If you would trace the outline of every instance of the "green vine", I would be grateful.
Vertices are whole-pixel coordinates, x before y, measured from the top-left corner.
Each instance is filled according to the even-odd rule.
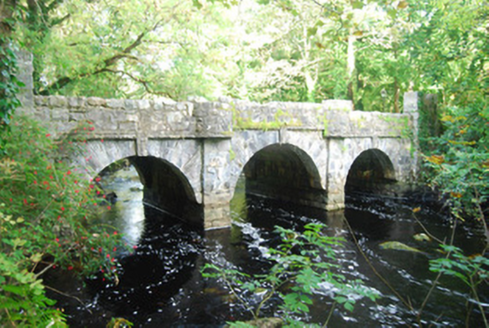
[[[0,36],[0,114],[0,130],[4,130],[9,129],[10,120],[16,108],[20,106],[21,104],[17,96],[20,87],[25,85],[16,78],[17,66],[17,61],[15,52],[16,48],[11,39],[5,36]],[[0,139],[0,155],[5,152],[6,139]]]

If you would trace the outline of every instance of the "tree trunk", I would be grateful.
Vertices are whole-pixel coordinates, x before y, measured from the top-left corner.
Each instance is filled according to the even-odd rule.
[[[397,78],[395,78],[394,85],[394,93],[395,91],[394,100],[394,109],[395,113],[399,113],[400,111],[399,107],[400,89],[398,83]]]
[[[355,69],[355,44],[356,36],[352,33],[354,33],[354,28],[350,28],[348,39],[347,58],[347,72],[348,84],[347,95],[350,100],[354,103],[354,89],[353,80]]]

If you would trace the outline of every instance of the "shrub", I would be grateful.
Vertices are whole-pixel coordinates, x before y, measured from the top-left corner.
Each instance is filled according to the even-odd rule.
[[[489,197],[489,110],[486,106],[474,104],[463,108],[448,108],[442,119],[444,123],[445,132],[439,137],[432,138],[433,150],[426,155],[426,164],[429,169],[428,182],[449,198],[452,214],[457,218],[463,220],[470,218],[485,226],[483,211],[487,205]]]
[[[24,117],[15,117],[11,125],[10,131],[2,131],[0,138],[5,141],[5,151],[0,157],[0,261],[0,326],[35,326],[62,325],[64,321],[63,313],[50,307],[55,303],[45,296],[45,287],[41,281],[42,274],[48,270],[60,268],[73,271],[81,275],[88,274],[100,269],[109,274],[115,274],[116,261],[114,255],[121,236],[111,228],[89,225],[92,212],[98,204],[97,195],[101,193],[93,183],[83,176],[79,169],[71,167],[67,159],[83,142],[82,137],[87,135],[94,128],[88,123],[62,140],[54,140],[50,133],[33,121]]]

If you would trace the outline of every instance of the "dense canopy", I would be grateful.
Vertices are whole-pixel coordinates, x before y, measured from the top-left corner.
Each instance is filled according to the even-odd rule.
[[[313,0],[240,1],[106,0],[39,0],[26,2],[19,13],[21,19],[16,30],[19,39],[35,56],[35,91],[39,94],[79,95],[124,98],[169,97],[180,101],[190,96],[203,96],[210,99],[223,96],[262,101],[276,100],[289,101],[320,101],[331,98],[353,99],[357,110],[400,111],[402,94],[408,90],[440,93],[445,102],[460,102],[469,97],[469,92],[478,93],[488,66],[488,4],[481,0],[459,1],[437,0],[422,1],[358,0],[317,1]]]

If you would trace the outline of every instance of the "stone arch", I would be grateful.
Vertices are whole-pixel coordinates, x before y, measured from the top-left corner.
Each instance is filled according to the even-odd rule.
[[[118,161],[137,155],[134,142],[130,140],[108,140],[104,141],[100,140],[90,140],[83,147],[83,153],[77,153],[73,160],[76,164],[85,169],[85,175],[90,178],[92,178],[102,172],[105,168]]]
[[[200,149],[197,142],[166,140],[159,140],[150,144],[150,148],[147,157],[153,157],[162,159],[177,168],[190,185],[194,196],[197,203],[202,204],[201,167],[201,158]],[[115,162],[123,159],[139,155],[136,150],[136,143],[132,140],[119,139],[115,140],[90,140],[84,146],[84,151],[75,155],[72,159],[76,166],[84,170],[84,175],[88,178],[93,178],[106,167]],[[199,162],[193,166],[192,162]]]
[[[201,204],[202,199],[200,191],[196,192],[195,186],[183,171],[177,165],[166,159],[153,156],[137,156],[136,149],[134,141],[128,140],[94,140],[87,142],[84,152],[76,155],[73,159],[79,166],[85,169],[84,175],[88,178],[92,178],[99,174],[105,168],[118,161],[125,159],[129,159],[138,172],[141,181],[144,187],[144,202],[177,217],[184,217],[186,221],[201,226],[203,222]]]
[[[396,173],[392,162],[388,155],[381,150],[376,148],[373,148],[362,151],[355,159],[348,170],[345,186],[345,193],[357,190],[361,191],[372,190],[379,186],[387,184],[396,181]]]
[[[324,208],[325,204],[325,192],[321,185],[321,177],[317,168],[311,157],[303,150],[291,144],[285,144],[275,143],[270,145],[266,146],[254,153],[244,166],[242,170],[242,175],[245,179],[245,183],[246,193],[272,199],[279,200],[311,206],[315,207]]]
[[[130,161],[137,170],[144,188],[144,203],[164,211],[178,218],[195,225],[203,226],[203,221],[202,206],[197,202],[194,191],[189,181],[180,169],[166,160],[152,156],[140,157],[130,157]]]

